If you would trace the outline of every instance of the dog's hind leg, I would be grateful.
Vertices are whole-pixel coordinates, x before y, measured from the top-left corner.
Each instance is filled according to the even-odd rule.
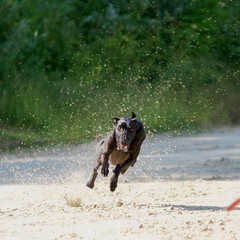
[[[136,161],[134,162],[130,165],[128,165],[124,168],[121,170],[121,174],[125,174],[128,169],[130,166],[133,167]]]
[[[125,174],[129,167],[127,167],[121,170],[121,174]]]
[[[131,158],[127,160],[121,164],[118,164],[116,167],[113,171],[114,174],[113,175],[110,181],[110,189],[112,192],[115,191],[115,190],[117,186],[118,178],[120,173],[124,174],[130,166],[136,162],[136,159]]]
[[[94,184],[96,177],[97,179],[98,171],[97,173],[99,166],[100,168],[101,163],[99,161],[95,161],[94,164],[94,166],[92,174],[90,179],[87,183],[87,185],[86,183],[87,187],[92,188],[94,188]]]

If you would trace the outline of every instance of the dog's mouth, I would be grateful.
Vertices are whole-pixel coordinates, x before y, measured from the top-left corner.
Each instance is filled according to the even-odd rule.
[[[127,152],[128,150],[128,145],[126,144],[117,143],[117,149],[122,151]]]

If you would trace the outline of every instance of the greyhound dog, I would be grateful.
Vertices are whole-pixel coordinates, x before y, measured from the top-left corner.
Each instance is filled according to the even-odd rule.
[[[109,133],[107,137],[98,143],[96,150],[93,171],[90,180],[86,183],[89,188],[94,188],[94,182],[98,174],[98,169],[102,164],[101,172],[104,177],[107,177],[109,172],[109,165],[108,160],[117,167],[113,170],[113,175],[110,181],[110,189],[112,192],[116,190],[119,175],[120,173],[124,174],[130,166],[134,166],[140,151],[141,146],[146,136],[143,125],[142,121],[136,119],[136,115],[132,111],[132,117],[121,117],[123,118],[111,117],[114,121],[114,125],[113,132]]]

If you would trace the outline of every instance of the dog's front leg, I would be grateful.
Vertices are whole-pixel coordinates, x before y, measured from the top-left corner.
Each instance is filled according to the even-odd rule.
[[[110,181],[110,189],[112,192],[116,190],[119,175],[123,169],[127,168],[136,162],[136,159],[132,157],[129,158],[129,159],[122,163],[117,165],[115,169],[113,171],[113,175]]]
[[[106,153],[103,153],[101,156],[102,165],[101,172],[104,177],[107,177],[109,172],[109,169],[108,156]]]
[[[114,148],[116,145],[115,135],[115,131],[113,131],[112,134],[107,137],[105,143],[104,141],[103,150],[101,154],[100,161],[102,165],[102,167],[101,172],[104,177],[108,176],[109,170],[109,166],[108,159],[111,153],[113,152]]]

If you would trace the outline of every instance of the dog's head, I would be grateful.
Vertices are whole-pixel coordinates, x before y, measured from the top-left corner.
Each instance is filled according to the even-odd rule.
[[[136,135],[137,127],[137,123],[136,116],[132,111],[132,118],[130,117],[124,117],[120,118],[120,119],[116,117],[112,117],[113,120],[114,118],[114,127],[116,135],[117,149],[122,151],[126,152],[129,150],[131,143],[135,137]]]

